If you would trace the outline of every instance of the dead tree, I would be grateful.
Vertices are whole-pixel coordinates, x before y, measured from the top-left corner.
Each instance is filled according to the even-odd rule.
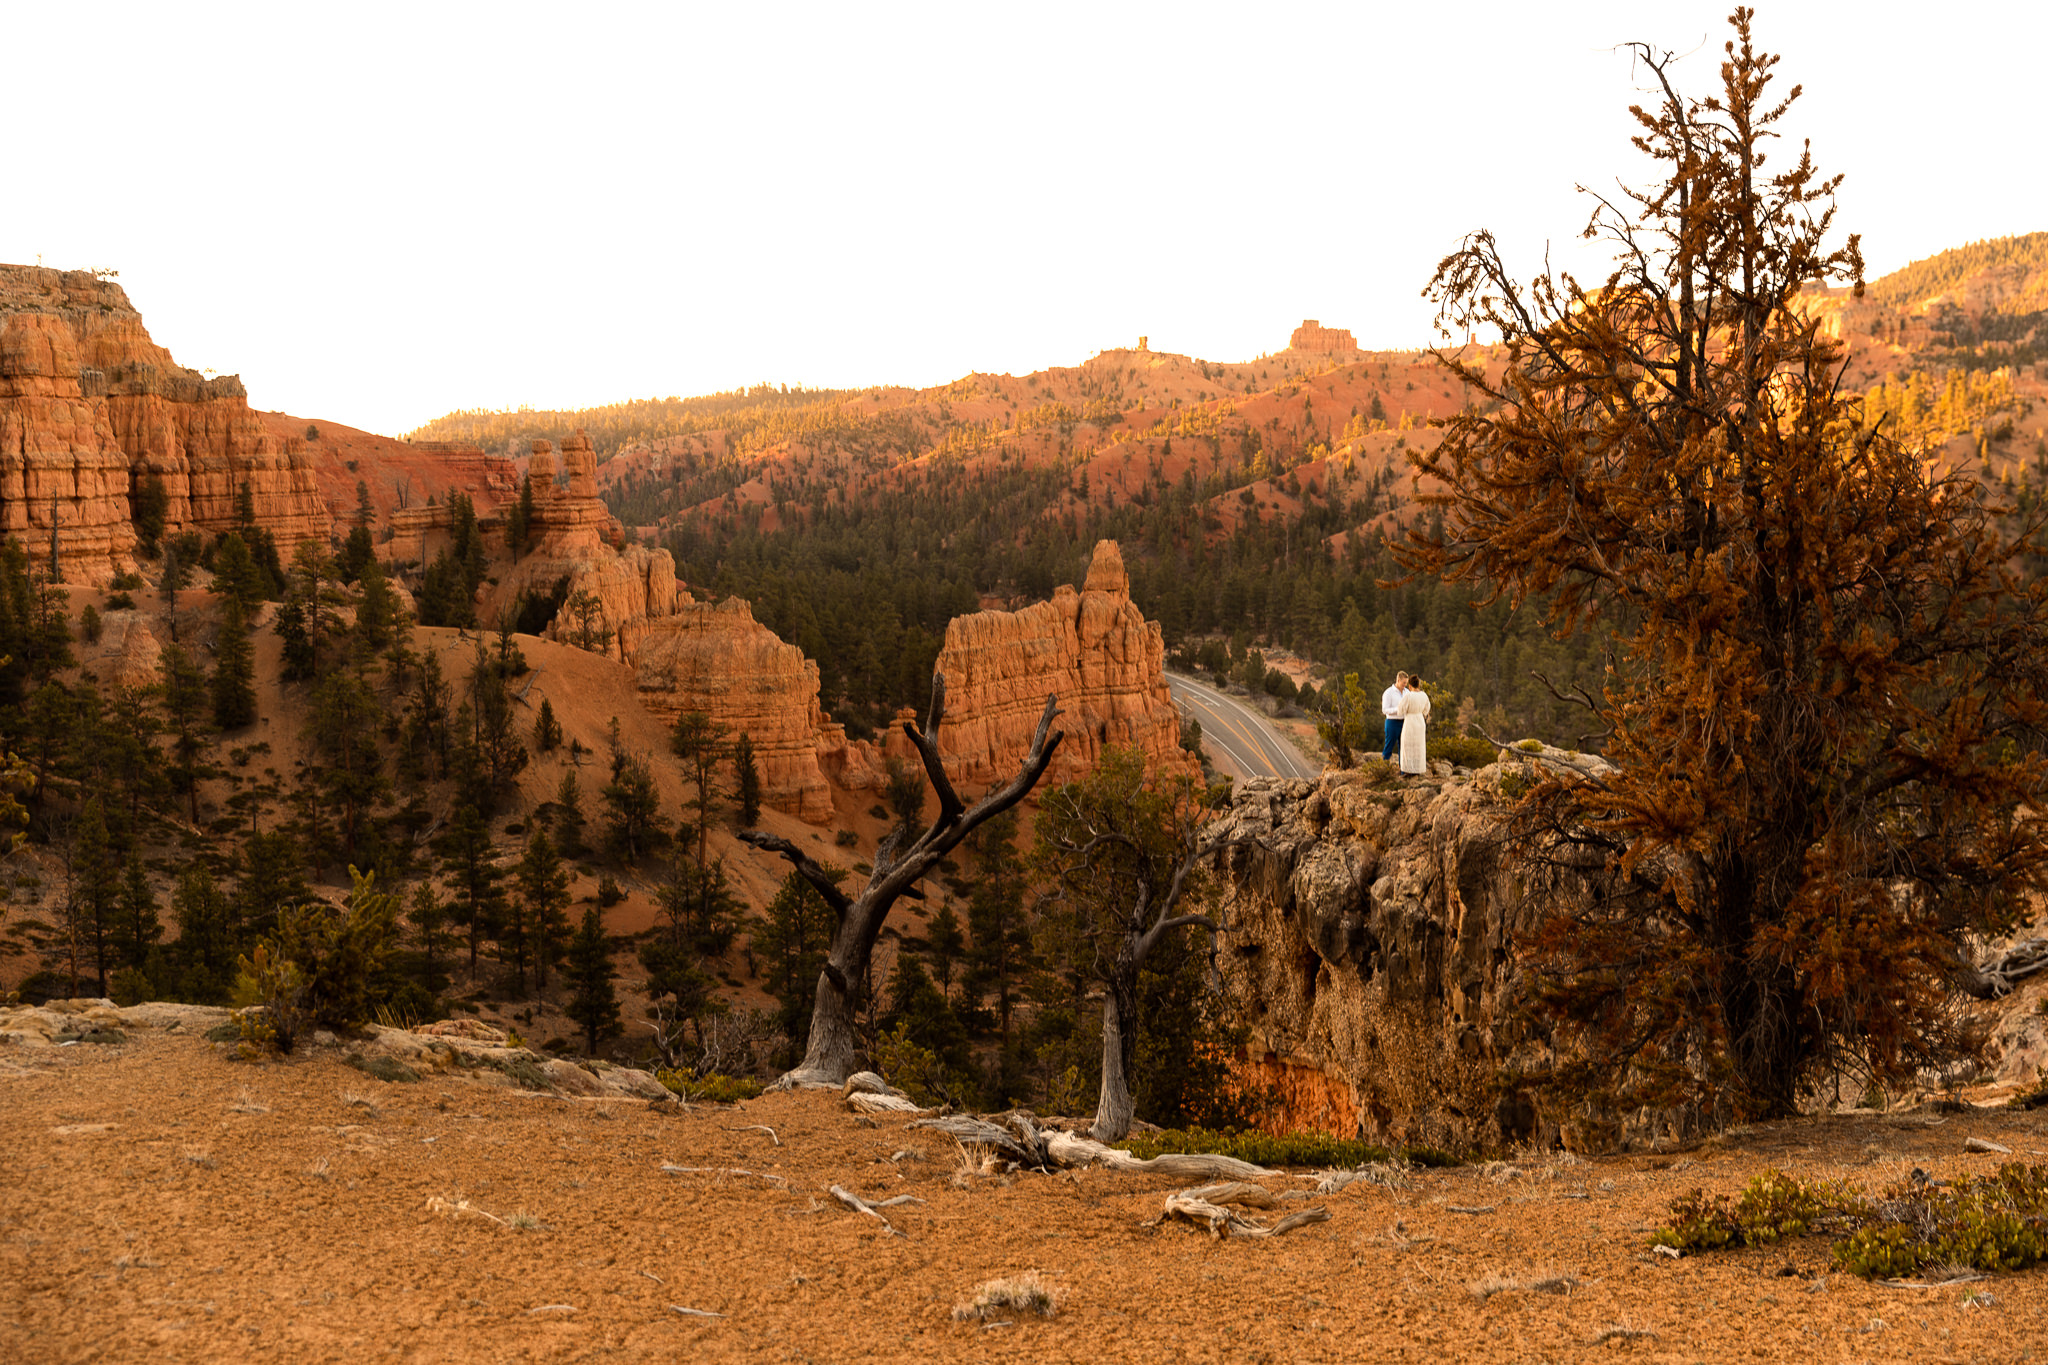
[[[1109,750],[1091,776],[1059,788],[1046,800],[1038,826],[1040,865],[1058,881],[1061,898],[1073,906],[1075,938],[1093,947],[1095,974],[1104,986],[1101,1084],[1091,1136],[1103,1144],[1127,1137],[1135,1111],[1129,1076],[1139,1022],[1141,972],[1156,949],[1174,932],[1195,927],[1219,933],[1219,922],[1205,913],[1180,913],[1181,901],[1199,886],[1206,799],[1198,783],[1182,778],[1153,783],[1147,777],[1143,755],[1134,749]]]
[[[738,837],[756,847],[783,855],[833,909],[837,920],[827,960],[817,985],[806,1053],[801,1064],[776,1082],[778,1089],[815,1085],[839,1086],[858,1068],[854,1021],[857,994],[867,980],[873,946],[890,908],[981,823],[1021,802],[1047,770],[1063,734],[1050,729],[1058,711],[1055,695],[1048,697],[1030,747],[1015,775],[969,808],[960,800],[942,766],[936,743],[945,708],[944,676],[934,675],[930,712],[923,730],[907,719],[902,727],[918,751],[940,806],[931,826],[905,847],[912,831],[907,822],[887,837],[877,850],[867,885],[850,899],[823,868],[789,840],[759,831],[743,831]]]

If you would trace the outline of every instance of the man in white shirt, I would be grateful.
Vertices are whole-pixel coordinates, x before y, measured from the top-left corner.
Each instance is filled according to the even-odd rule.
[[[1383,693],[1382,704],[1384,731],[1383,761],[1392,761],[1399,749],[1403,722],[1401,718],[1404,693],[1409,680],[1406,672],[1397,673],[1396,681]]]

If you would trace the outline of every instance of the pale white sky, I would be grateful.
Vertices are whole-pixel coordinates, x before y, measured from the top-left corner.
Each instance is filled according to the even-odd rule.
[[[705,393],[760,380],[834,386],[942,383],[973,369],[1025,372],[1149,337],[1154,348],[1234,361],[1279,348],[1304,316],[1352,329],[1363,345],[1412,346],[1432,339],[1422,284],[1464,231],[1487,225],[1532,268],[1547,241],[1568,250],[1587,210],[1571,186],[1645,175],[1627,142],[1636,78],[1615,44],[1637,37],[1693,54],[1678,69],[1688,92],[1712,87],[1730,0],[1647,3],[766,5],[718,4],[23,5],[10,9],[0,39],[9,127],[0,212],[0,261],[115,268],[157,338],[188,366],[241,372],[255,405],[397,434],[454,407],[579,406],[648,395]],[[1847,6],[1801,0],[1762,7],[1758,35],[1807,93],[1792,120],[1826,169],[1847,172],[1841,221],[1863,234],[1874,274],[1977,238],[2048,228],[2048,146],[2038,112],[2048,5],[2024,3]]]

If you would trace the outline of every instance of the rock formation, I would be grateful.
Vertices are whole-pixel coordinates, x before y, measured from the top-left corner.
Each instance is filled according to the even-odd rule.
[[[550,638],[578,644],[634,665],[637,643],[649,623],[671,615],[689,598],[680,592],[669,551],[623,544],[623,532],[598,495],[594,450],[581,431],[564,440],[559,456],[549,440],[533,441],[527,472],[535,497],[530,549],[504,574],[486,606],[487,620],[510,608],[522,592],[545,596],[561,591],[565,603],[546,632]]]
[[[1179,717],[1165,682],[1160,625],[1146,620],[1130,598],[1128,577],[1116,541],[1098,543],[1082,591],[1062,585],[1051,600],[1014,612],[986,611],[952,620],[935,667],[947,679],[947,716],[938,740],[949,774],[956,782],[973,785],[1008,779],[1027,750],[1047,694],[1057,694],[1063,714],[1057,724],[1066,734],[1046,781],[1068,781],[1092,769],[1105,747],[1136,746],[1160,769],[1197,774],[1199,765],[1179,747]]]
[[[1251,1080],[1283,1079],[1282,1089],[1332,1115],[1353,1112],[1361,1134],[1377,1140],[1467,1148],[1567,1136],[1584,1145],[1665,1136],[1657,1131],[1589,1132],[1572,1116],[1540,1116],[1522,1096],[1497,1091],[1502,1069],[1535,1047],[1506,1007],[1514,970],[1511,940],[1534,929],[1546,911],[1588,888],[1571,873],[1512,860],[1503,853],[1506,809],[1496,765],[1467,780],[1379,786],[1380,772],[1333,772],[1316,782],[1255,779],[1238,784],[1230,812],[1210,830],[1229,932],[1223,939],[1225,974],[1255,1033]]]
[[[1355,340],[1348,329],[1324,328],[1317,320],[1310,319],[1304,321],[1291,335],[1288,350],[1327,353],[1352,353],[1358,350]]]
[[[642,705],[668,721],[685,712],[703,711],[719,724],[751,737],[761,778],[763,802],[817,824],[831,818],[834,804],[819,759],[821,743],[834,750],[845,749],[843,728],[832,725],[819,707],[819,665],[754,620],[748,602],[731,597],[714,605],[698,602],[682,593],[673,613],[634,627],[629,650],[635,662]]]
[[[72,581],[103,584],[134,567],[135,535],[130,517],[128,463],[110,428],[104,402],[89,401],[81,392],[77,341],[63,319],[50,313],[17,313],[0,318],[0,535],[22,539],[34,563],[47,569],[54,555],[58,572]]]
[[[257,520],[285,545],[328,534],[329,524],[305,450],[277,440],[247,405],[245,390],[236,376],[209,378],[179,366],[151,339],[120,286],[88,272],[65,272],[25,266],[0,266],[0,533],[19,536],[39,563],[48,557],[53,529],[60,569],[72,581],[102,583],[133,567],[132,491],[153,474],[161,478],[168,496],[167,529],[219,533],[237,523],[239,495],[247,487]]]

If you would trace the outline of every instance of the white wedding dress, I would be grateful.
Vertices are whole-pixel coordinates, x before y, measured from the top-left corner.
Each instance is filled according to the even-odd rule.
[[[1404,694],[1402,704],[1402,729],[1400,741],[1400,772],[1409,775],[1422,775],[1427,773],[1427,721],[1431,708],[1427,694],[1417,689],[1412,689]]]

